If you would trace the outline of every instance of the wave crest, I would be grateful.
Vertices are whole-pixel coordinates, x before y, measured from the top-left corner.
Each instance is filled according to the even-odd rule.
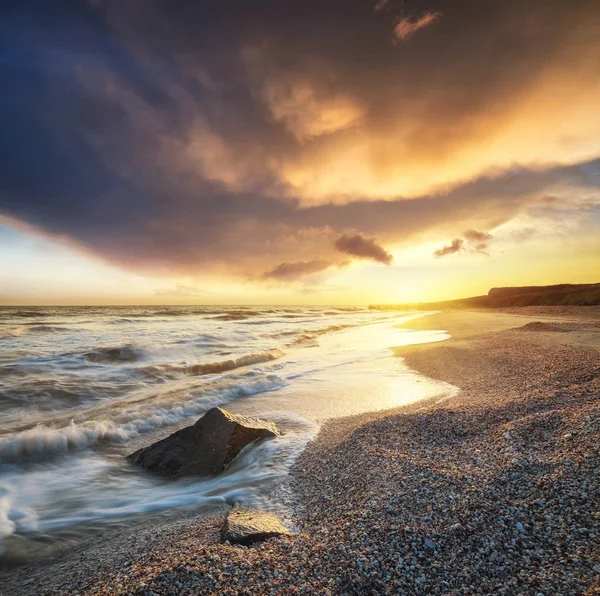
[[[271,361],[281,357],[286,353],[278,347],[270,350],[244,355],[235,359],[231,359],[209,363],[202,363],[191,365],[172,365],[170,364],[149,366],[141,369],[141,372],[149,376],[156,376],[164,378],[171,378],[183,375],[197,376],[222,373],[242,367]]]
[[[5,462],[47,459],[70,452],[89,448],[103,442],[117,442],[127,440],[149,431],[176,424],[187,418],[198,415],[214,406],[226,403],[231,400],[278,389],[287,384],[285,380],[274,374],[259,374],[253,371],[246,376],[224,378],[218,383],[209,385],[191,393],[167,397],[134,407],[123,408],[123,404],[114,404],[113,418],[76,422],[72,420],[67,424],[61,427],[41,424],[0,438],[0,459]]]

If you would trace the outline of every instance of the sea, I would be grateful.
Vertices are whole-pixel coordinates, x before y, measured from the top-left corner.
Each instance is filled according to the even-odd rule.
[[[120,307],[0,307],[0,557],[22,556],[75,540],[143,516],[238,503],[284,513],[288,502],[285,489],[293,463],[324,422],[333,418],[396,407],[420,400],[449,397],[457,388],[429,379],[408,368],[389,348],[445,340],[450,336],[443,330],[410,330],[410,320],[428,313],[389,312],[357,307],[124,306]],[[283,433],[280,437],[247,447],[219,477],[164,480],[134,467],[124,459],[130,453],[191,424],[213,406],[274,421]]]

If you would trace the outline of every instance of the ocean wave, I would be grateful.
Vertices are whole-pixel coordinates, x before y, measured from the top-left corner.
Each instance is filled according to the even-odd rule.
[[[5,376],[16,374],[17,374],[20,370],[18,365],[1,365],[0,368],[0,377]]]
[[[228,344],[223,342],[222,338],[207,334],[204,334],[190,338],[179,339],[173,342],[174,344],[193,345],[199,345],[204,347],[221,348],[228,348],[232,347]]]
[[[107,348],[103,348],[86,353],[85,356],[89,362],[98,363],[130,362],[134,362],[143,357],[143,352],[138,348],[129,345],[127,346]]]
[[[302,345],[306,347],[317,346],[319,345],[317,339],[317,335],[310,333],[302,333],[296,337],[293,341],[286,345],[290,346],[289,347]]]
[[[244,320],[256,316],[263,314],[261,311],[241,310],[229,310],[231,311],[222,312],[210,317],[212,320],[233,321]]]
[[[13,338],[18,337],[27,333],[27,327],[23,326],[18,326],[16,327],[9,327],[5,328],[0,331],[0,339],[9,339]]]
[[[39,318],[48,316],[48,311],[44,310],[17,310],[7,309],[2,312],[2,318],[8,317],[11,318]]]
[[[7,339],[14,338],[29,334],[36,334],[70,332],[75,331],[70,328],[51,325],[20,325],[22,326],[10,327],[0,330],[0,339]]]
[[[326,327],[318,328],[307,330],[287,330],[272,334],[271,337],[278,338],[284,338],[293,336],[297,336],[292,342],[287,344],[289,346],[302,342],[308,339],[313,339],[319,336],[339,331],[344,329],[363,325],[365,323],[350,323],[344,324],[330,325]]]
[[[154,365],[143,368],[140,372],[151,377],[172,378],[184,375],[188,375],[197,376],[220,373],[236,369],[242,367],[271,361],[280,358],[286,353],[278,347],[270,350],[253,353],[230,359],[208,363],[200,363],[192,365],[178,365],[174,364]]]
[[[114,325],[121,324],[134,323],[139,321],[135,318],[122,317],[120,318],[114,319],[110,321],[108,321],[108,324],[112,324]]]
[[[67,332],[74,331],[70,328],[51,325],[33,325],[28,327],[27,326],[27,331],[31,333],[50,333]]]
[[[278,389],[286,385],[286,381],[277,375],[264,373],[249,376],[225,379],[220,382],[186,394],[132,407],[123,407],[123,403],[114,404],[113,416],[100,420],[90,420],[79,422],[72,420],[66,425],[60,426],[42,424],[8,435],[0,437],[0,459],[4,462],[16,462],[47,459],[70,452],[90,448],[102,442],[122,442],[146,432],[173,425],[207,410],[211,407],[222,404],[235,399]]]
[[[93,421],[79,424],[72,423],[66,427],[58,428],[42,425],[23,431],[9,437],[0,437],[0,456],[2,460],[12,462],[24,459],[37,459],[49,455],[55,455],[73,450],[87,448],[101,441],[110,440],[125,440],[127,436],[127,431],[111,422],[103,421]]]

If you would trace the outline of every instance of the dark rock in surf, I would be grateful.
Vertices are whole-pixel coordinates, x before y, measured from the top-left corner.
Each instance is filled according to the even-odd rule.
[[[291,535],[291,533],[281,522],[276,516],[254,509],[237,506],[230,510],[226,518],[221,531],[221,539],[223,542],[228,541],[233,544],[238,544],[247,545],[273,537],[284,535]]]
[[[128,461],[154,473],[173,478],[192,475],[212,476],[223,471],[245,446],[253,442],[278,436],[280,432],[273,423],[255,418],[232,414],[220,408],[215,407],[210,410],[193,425],[176,432],[168,437],[136,452],[127,457]]]

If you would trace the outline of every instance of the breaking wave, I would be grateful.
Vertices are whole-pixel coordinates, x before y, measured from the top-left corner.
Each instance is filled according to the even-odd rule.
[[[61,333],[59,332],[70,332],[75,331],[70,328],[51,325],[22,325],[14,327],[8,327],[0,331],[0,339],[16,337],[28,334]]]
[[[237,358],[209,363],[200,363],[192,365],[180,365],[172,364],[154,365],[143,368],[140,372],[146,375],[164,378],[172,378],[184,375],[189,375],[196,376],[221,373],[236,369],[245,366],[253,365],[275,360],[283,356],[285,352],[278,348],[270,350],[244,355]]]
[[[126,402],[113,404],[112,411],[103,419],[89,420],[78,422],[71,420],[63,426],[42,424],[0,438],[0,459],[6,462],[18,462],[24,460],[38,460],[47,459],[72,451],[89,448],[101,442],[125,441],[146,432],[176,424],[187,418],[197,415],[212,407],[235,399],[278,389],[286,385],[286,381],[275,374],[255,374],[234,378],[226,378],[215,384],[187,393],[154,400],[134,406],[127,406]]]

